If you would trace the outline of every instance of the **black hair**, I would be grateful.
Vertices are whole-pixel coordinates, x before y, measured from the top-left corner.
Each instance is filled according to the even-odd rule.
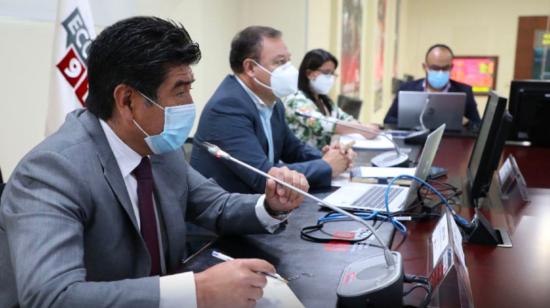
[[[431,46],[427,51],[425,55],[425,60],[427,63],[428,54],[429,56],[430,52],[436,48],[441,48],[446,49],[450,52],[452,57],[454,58],[454,54],[451,48],[447,45],[438,43]]]
[[[88,60],[88,71],[89,91],[86,103],[88,110],[100,118],[106,120],[112,116],[114,105],[113,90],[120,84],[126,84],[140,91],[152,99],[156,99],[158,87],[163,83],[170,68],[180,65],[190,65],[195,64],[201,59],[201,54],[198,44],[193,41],[183,26],[178,23],[154,17],[133,17],[118,22],[104,29],[91,44]]]
[[[237,34],[233,39],[231,43],[231,47],[229,59],[230,65],[234,73],[241,73],[244,71],[243,62],[246,58],[251,58],[258,62],[259,62],[260,55],[262,44],[262,40],[264,37],[271,38],[276,38],[281,37],[282,33],[280,31],[270,27],[262,26],[249,26]]]
[[[310,82],[307,76],[307,71],[310,70],[314,71],[320,68],[325,62],[330,61],[334,63],[335,67],[339,66],[338,65],[338,61],[334,55],[327,51],[322,49],[314,49],[306,53],[299,67],[298,88],[304,93],[306,97],[313,101],[319,108],[322,113],[324,110],[317,102],[310,87]],[[324,95],[318,95],[321,100],[330,111],[332,111],[332,106],[328,97]]]

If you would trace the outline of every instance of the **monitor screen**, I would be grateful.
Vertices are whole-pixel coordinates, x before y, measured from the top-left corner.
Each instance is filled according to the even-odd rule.
[[[453,59],[453,67],[451,73],[451,79],[467,84],[471,86],[474,94],[487,94],[495,88],[498,62],[498,57],[494,56],[455,56]]]
[[[470,195],[471,199],[476,199],[485,195],[491,183],[493,173],[498,164],[511,121],[511,117],[506,111],[506,99],[499,96],[491,92],[485,110],[482,121],[481,127],[471,154],[467,172]]]
[[[550,81],[530,80],[513,80],[511,86],[509,100],[509,110],[514,118],[514,122],[508,139],[518,141],[529,141],[535,145],[550,146],[550,124],[548,120],[550,117]]]

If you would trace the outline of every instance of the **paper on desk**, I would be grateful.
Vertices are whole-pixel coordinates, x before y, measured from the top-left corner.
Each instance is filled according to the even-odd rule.
[[[465,267],[466,267],[464,251],[463,252],[462,240],[462,236],[460,232],[459,228],[454,220],[455,219],[451,219],[451,230],[453,238],[454,248],[455,253],[457,256],[460,263]]]
[[[267,284],[263,291],[264,293],[262,298],[256,302],[256,307],[267,308],[304,308],[304,306],[299,300],[287,284],[271,277],[266,276],[267,280]]]
[[[447,214],[445,213],[440,219],[435,228],[433,232],[431,237],[432,251],[432,258],[433,258],[432,262],[434,269],[437,264],[438,260],[445,249],[449,244],[449,238],[447,220]]]
[[[399,175],[407,175],[414,176],[416,169],[415,167],[408,168],[396,167],[359,167],[354,169],[353,177],[372,178],[391,178],[395,177]]]
[[[344,135],[340,136],[340,143],[348,143],[352,141],[355,141],[353,148],[362,149],[393,149],[394,147],[393,143],[387,139],[381,136],[380,135],[373,139],[367,139],[359,134],[356,133],[352,134]],[[392,138],[390,134],[389,138]]]
[[[333,187],[341,187],[349,183],[350,181],[350,172],[345,172],[341,174],[334,178],[332,178],[331,185]]]

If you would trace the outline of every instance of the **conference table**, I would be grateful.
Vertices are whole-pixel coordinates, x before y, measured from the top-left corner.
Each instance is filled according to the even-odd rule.
[[[510,154],[514,155],[527,183],[531,201],[527,203],[518,201],[502,201],[498,194],[498,182],[494,180],[489,195],[482,204],[481,211],[494,227],[499,227],[509,232],[513,246],[508,248],[467,243],[463,244],[468,269],[474,305],[478,307],[550,307],[550,148],[506,146],[503,153],[504,158]],[[291,280],[289,286],[306,307],[334,307],[336,303],[336,287],[343,269],[351,262],[382,252],[372,237],[363,244],[315,243],[304,241],[299,234],[302,227],[314,224],[317,218],[325,214],[309,204],[303,204],[290,218],[286,229],[278,234],[223,237],[216,240],[208,249],[220,249],[236,257],[260,257],[272,262],[281,274]],[[404,263],[404,273],[425,276],[431,273],[429,240],[438,219],[431,219],[407,222],[407,237],[393,230],[389,223],[378,224],[377,228],[385,241],[392,242],[391,249],[401,253]],[[475,139],[462,136],[444,136],[433,164],[448,169],[448,175],[443,180],[460,187],[465,177],[470,155]],[[190,262],[189,269],[202,270],[215,263],[202,252]],[[474,215],[474,209],[465,206],[457,207],[457,212],[470,220]],[[404,303],[418,305],[424,293],[415,291]],[[324,197],[328,192],[315,192],[318,197]]]
[[[511,236],[513,247],[505,248],[465,243],[464,247],[475,307],[550,307],[550,148],[506,146],[503,152],[503,159],[512,154],[516,159],[519,167],[526,180],[531,201],[527,203],[516,201],[508,202],[497,200],[499,195],[494,195],[482,207],[482,211],[494,227],[499,227],[507,231]],[[469,158],[475,139],[459,137],[444,137],[434,163],[449,169],[448,177],[450,181],[465,178]],[[427,243],[433,222],[409,223],[409,236],[397,250],[401,252],[405,260],[405,271],[409,273],[426,274]],[[471,219],[475,211],[471,208],[462,208],[460,214]],[[493,193],[498,184],[494,179],[491,188]],[[393,243],[399,243],[399,234]]]

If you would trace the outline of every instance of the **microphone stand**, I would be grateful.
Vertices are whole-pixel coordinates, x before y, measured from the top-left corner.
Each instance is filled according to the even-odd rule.
[[[336,291],[338,298],[338,306],[343,308],[363,306],[367,303],[373,307],[402,307],[403,283],[404,277],[402,259],[400,252],[391,252],[373,228],[364,220],[344,210],[314,196],[268,174],[233,157],[216,146],[207,142],[201,142],[209,153],[220,159],[224,159],[235,163],[267,178],[273,180],[277,183],[312,200],[316,201],[318,206],[321,204],[335,211],[348,217],[364,226],[372,233],[383,248],[384,254],[382,259],[379,255],[351,263],[344,269],[338,286]],[[355,277],[351,279],[348,277]]]
[[[329,208],[334,211],[346,216],[366,227],[375,237],[384,249],[384,256],[388,267],[395,265],[395,261],[389,249],[377,234],[373,228],[364,220],[344,210],[329,203],[287,183],[273,176],[243,162],[234,158],[229,154],[227,152],[223,151],[217,146],[207,142],[202,143],[206,150],[211,154],[218,158],[226,159],[246,168],[267,178],[273,180],[277,183],[287,188],[321,204]]]

